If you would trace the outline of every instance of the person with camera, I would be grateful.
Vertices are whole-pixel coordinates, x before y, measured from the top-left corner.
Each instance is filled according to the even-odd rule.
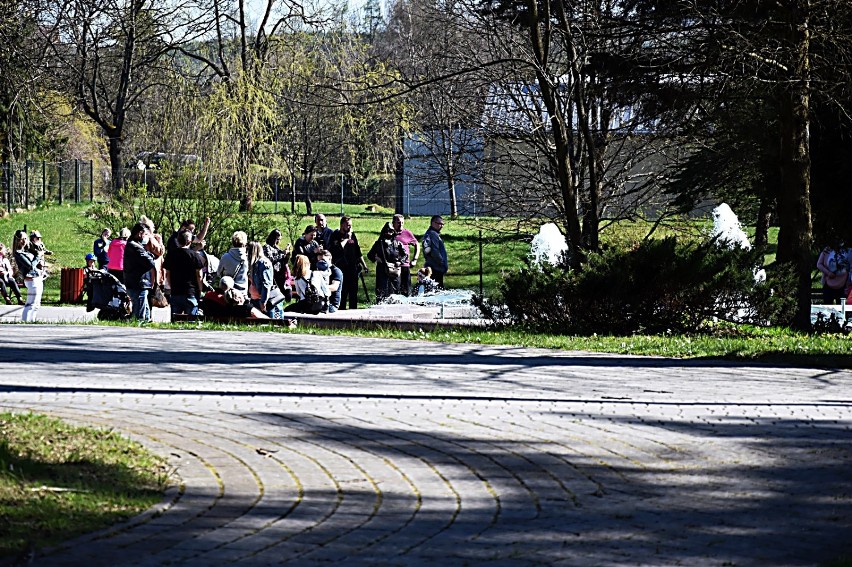
[[[402,265],[408,262],[408,257],[404,245],[396,239],[396,232],[389,223],[385,223],[378,238],[371,248],[367,255],[368,259],[376,264],[376,302],[379,303],[391,295],[400,293],[400,285]]]

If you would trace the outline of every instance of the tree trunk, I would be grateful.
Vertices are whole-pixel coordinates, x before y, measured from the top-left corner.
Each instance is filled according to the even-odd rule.
[[[796,330],[811,331],[810,317],[811,273],[815,262],[812,257],[812,224],[810,199],[809,92],[810,87],[809,34],[807,14],[794,2],[785,10],[786,26],[791,45],[797,46],[794,74],[790,86],[782,90],[780,97],[780,154],[781,184],[778,199],[778,218],[780,226],[777,257],[779,261],[793,262],[798,276],[797,310],[791,325]]]
[[[582,250],[582,234],[577,205],[577,192],[573,177],[573,170],[570,158],[569,134],[558,98],[558,93],[545,72],[549,51],[539,26],[545,26],[546,33],[551,20],[548,3],[540,4],[545,10],[545,14],[539,14],[539,2],[535,0],[527,0],[527,5],[530,15],[530,24],[529,32],[534,55],[536,59],[536,77],[542,99],[550,117],[555,153],[554,162],[563,208],[563,223],[568,242],[570,265],[574,268],[579,268],[584,256]]]
[[[111,130],[106,132],[108,139],[108,150],[112,180],[112,185],[113,195],[117,196],[124,185],[123,173],[123,169],[121,161],[122,144],[121,133],[117,130]]]

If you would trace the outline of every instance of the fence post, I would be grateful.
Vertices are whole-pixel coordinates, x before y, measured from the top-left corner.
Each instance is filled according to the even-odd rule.
[[[94,202],[93,176],[93,160],[89,159],[89,184],[90,202]]]
[[[75,158],[74,163],[75,161],[75,203],[80,203],[81,199],[80,174],[80,166],[79,159]]]
[[[25,204],[26,202],[25,208],[29,208],[29,176],[30,160],[26,159],[24,163],[25,167],[24,184],[24,190]]]
[[[8,166],[7,162],[2,162],[2,171],[0,171],[0,175],[2,176],[2,182],[3,186],[6,191],[7,199],[7,208],[10,212],[12,208],[11,186],[9,182],[8,175]]]
[[[62,165],[60,161],[57,165],[58,187],[58,201],[59,205],[63,205],[63,197],[62,174]]]
[[[274,185],[274,213],[277,214],[278,212],[279,186],[280,182],[280,175],[276,175]]]
[[[340,211],[341,217],[344,216],[344,177],[342,173],[340,174],[341,198],[341,206]]]
[[[42,159],[41,163],[42,167],[42,200],[46,202],[47,201],[46,182],[46,161]]]

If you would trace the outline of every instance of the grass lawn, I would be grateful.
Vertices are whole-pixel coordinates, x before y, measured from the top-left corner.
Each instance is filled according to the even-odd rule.
[[[529,244],[516,238],[485,233],[480,240],[480,229],[468,221],[447,219],[443,234],[449,257],[450,270],[444,283],[450,288],[465,288],[480,292],[480,272],[482,276],[482,289],[485,293],[495,289],[499,283],[502,271],[518,267],[529,250]],[[38,229],[42,234],[45,244],[55,254],[49,258],[52,275],[45,282],[43,304],[57,304],[60,298],[60,276],[62,267],[83,267],[85,255],[92,250],[92,243],[97,235],[84,233],[82,229],[89,204],[56,205],[0,218],[0,240],[9,246],[15,230],[25,228],[29,230]],[[392,211],[380,210],[374,213],[366,212],[362,206],[347,207],[347,214],[354,214],[353,226],[365,255],[378,236],[384,223],[391,221]],[[406,225],[419,239],[430,225],[429,217],[415,217],[406,220]],[[339,206],[318,204],[315,211],[335,211],[328,215],[330,228],[339,228]],[[259,203],[261,210],[268,210],[272,218],[284,225],[283,210],[277,214],[272,212],[273,208],[270,203]],[[365,278],[372,298],[374,285],[373,269]],[[312,217],[303,217],[301,227],[314,223]],[[163,228],[164,238],[172,232]],[[482,262],[480,266],[480,246],[482,251]],[[121,227],[113,227],[114,233]],[[423,266],[422,258],[418,265]]]
[[[138,514],[161,501],[168,479],[167,471],[162,460],[150,454],[138,444],[130,441],[111,431],[72,426],[53,418],[31,414],[0,413],[0,558],[18,555],[29,546],[41,548],[102,528]]]

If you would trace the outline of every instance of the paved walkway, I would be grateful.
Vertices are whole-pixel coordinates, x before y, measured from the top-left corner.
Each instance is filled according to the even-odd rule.
[[[212,332],[86,326],[0,325],[0,408],[44,412],[78,422],[117,428],[170,459],[175,485],[161,505],[128,523],[41,552],[35,564],[50,565],[513,565],[815,565],[839,555],[852,558],[852,373],[513,348],[271,333]]]

